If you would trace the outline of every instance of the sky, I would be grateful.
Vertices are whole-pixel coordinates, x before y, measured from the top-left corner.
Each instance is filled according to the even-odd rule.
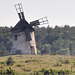
[[[57,24],[57,26],[61,26],[61,27],[65,25],[75,26],[75,0],[0,0],[0,26],[6,26],[10,27],[11,26],[15,26],[16,24],[19,20],[19,18],[17,14],[16,10],[14,6],[14,4],[22,3],[23,8],[25,17],[25,19],[29,22],[36,20],[43,17],[47,16],[47,18],[49,22],[49,26],[51,27],[55,27]],[[48,24],[46,25],[41,25],[47,27],[48,25]]]

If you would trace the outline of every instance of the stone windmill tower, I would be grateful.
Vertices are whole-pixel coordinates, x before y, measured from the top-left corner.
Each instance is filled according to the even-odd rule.
[[[34,30],[33,26],[36,26],[42,24],[48,23],[48,21],[46,17],[42,18],[38,20],[36,20],[32,22],[28,23],[25,18],[24,15],[22,4],[20,3],[21,4],[16,4],[15,7],[17,11],[18,15],[20,19],[20,20],[14,27],[14,29],[13,27],[11,31],[12,33],[12,43],[11,54],[37,54],[36,45],[34,33],[35,30]]]

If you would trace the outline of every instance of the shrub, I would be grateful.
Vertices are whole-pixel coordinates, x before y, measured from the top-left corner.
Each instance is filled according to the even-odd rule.
[[[9,69],[6,70],[6,74],[15,75],[15,71],[11,69],[11,67],[9,67]]]
[[[51,69],[50,70],[50,74],[52,75],[56,75],[56,71]]]
[[[42,71],[35,71],[33,75],[70,75],[71,73],[71,71],[67,70],[52,70],[54,69],[47,70],[44,68],[42,69],[40,70]]]
[[[23,67],[23,71],[30,72],[32,70],[30,69],[24,69]]]
[[[2,62],[2,60],[0,63],[3,64],[6,62]]]
[[[70,71],[66,70],[62,71],[64,70],[59,70],[58,73],[58,75],[69,75],[70,73]]]
[[[0,75],[16,75],[16,72],[15,71],[11,69],[11,67],[8,68],[10,69],[2,70],[1,68],[0,73]]]
[[[70,62],[69,60],[65,60],[63,61],[62,62],[62,63],[67,64],[71,63]]]
[[[49,71],[45,71],[44,74],[45,75],[49,75]]]
[[[5,72],[1,69],[0,72],[1,75]]]
[[[35,59],[33,60],[26,60],[25,63],[33,62],[37,62],[39,61]]]
[[[13,57],[9,57],[7,60],[7,65],[13,65],[14,61],[12,58]]]
[[[0,68],[4,68],[4,66],[0,66]]]
[[[42,71],[40,72],[45,72],[47,70],[44,68],[40,70]]]
[[[15,66],[20,67],[23,66],[19,64]]]
[[[57,63],[53,66],[63,66],[59,63]]]
[[[41,54],[41,51],[39,50],[36,51],[38,52],[36,53]]]

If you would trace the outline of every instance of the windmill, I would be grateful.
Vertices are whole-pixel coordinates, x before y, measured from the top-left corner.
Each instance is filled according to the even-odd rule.
[[[35,26],[45,24],[49,23],[48,22],[47,17],[44,17],[37,20],[33,21],[29,23],[27,22],[24,16],[23,8],[21,3],[17,4],[16,3],[15,7],[20,20],[15,26],[16,27],[12,28],[11,33],[12,31],[12,41],[13,39],[12,44],[13,44],[11,50],[11,54],[37,54],[36,45],[34,33],[35,29],[32,27]]]

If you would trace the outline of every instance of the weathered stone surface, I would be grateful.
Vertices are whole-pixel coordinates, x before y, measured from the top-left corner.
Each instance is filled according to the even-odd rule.
[[[11,54],[37,54],[36,46],[35,39],[34,32],[31,32],[30,35],[32,39],[31,41],[26,41],[26,39],[25,32],[15,32],[12,34],[12,38],[13,42],[12,41],[13,46],[12,44]],[[16,34],[17,37],[15,37]]]

